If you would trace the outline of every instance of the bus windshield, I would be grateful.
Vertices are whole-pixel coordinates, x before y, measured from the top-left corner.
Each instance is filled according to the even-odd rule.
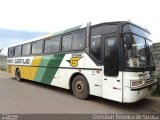
[[[126,55],[127,59],[126,64],[127,62],[127,67],[140,68],[149,67],[153,67],[153,61],[152,56],[150,51],[150,47],[152,44],[150,41],[145,39],[141,37],[136,35],[132,35],[132,45],[131,49],[126,49]]]
[[[131,46],[130,48],[126,48],[125,50],[126,62],[126,67],[133,68],[142,68],[153,67],[154,65],[151,51],[150,49],[152,45],[152,43],[149,39],[149,33],[148,35],[146,31],[146,35],[145,33],[144,35],[145,31],[141,32],[143,30],[139,28],[136,28],[139,31],[137,35],[135,32],[136,31],[134,27],[134,30],[135,31],[131,30],[133,29],[133,27],[131,28],[128,27],[128,29],[130,29],[130,34],[128,33],[130,36]],[[134,32],[133,34],[132,32],[133,32]]]

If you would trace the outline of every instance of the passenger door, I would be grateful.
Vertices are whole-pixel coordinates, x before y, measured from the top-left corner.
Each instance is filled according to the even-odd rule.
[[[121,102],[122,100],[122,72],[119,71],[119,43],[118,38],[120,38],[116,35],[107,35],[103,36],[103,44],[104,42],[103,49],[103,61],[104,65],[103,70],[104,75],[102,81],[102,94],[103,98],[105,98]]]

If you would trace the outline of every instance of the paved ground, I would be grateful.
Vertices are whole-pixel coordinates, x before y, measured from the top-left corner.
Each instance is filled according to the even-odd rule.
[[[27,114],[32,113],[49,113],[54,114],[58,113],[60,114],[65,113],[69,114],[74,113],[74,114],[101,113],[107,113],[105,114],[114,113],[160,113],[160,97],[151,97],[147,98],[135,103],[130,104],[126,104],[118,103],[113,101],[107,100],[97,97],[92,96],[87,100],[80,100],[74,97],[72,93],[70,91],[55,87],[45,85],[29,81],[19,82],[18,82],[13,78],[11,76],[4,72],[0,72],[0,113],[23,113]]]

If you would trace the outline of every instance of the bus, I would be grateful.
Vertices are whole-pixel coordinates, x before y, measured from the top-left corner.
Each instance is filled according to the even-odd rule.
[[[72,90],[73,94],[80,99],[87,99],[91,95],[92,95],[119,102],[124,103],[130,103],[135,102],[148,96],[156,89],[157,80],[155,76],[155,68],[153,59],[152,54],[150,48],[152,46],[151,33],[146,29],[128,21],[119,21],[117,22],[108,22],[95,24],[90,22],[86,24],[73,27],[60,32],[50,34],[34,39],[21,43],[12,45],[8,49],[8,57],[7,61],[8,73],[14,75],[18,81],[25,80],[35,81],[37,82]]]

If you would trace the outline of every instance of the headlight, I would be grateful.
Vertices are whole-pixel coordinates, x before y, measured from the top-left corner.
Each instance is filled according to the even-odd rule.
[[[131,80],[131,87],[139,86],[140,85],[145,84],[145,81],[143,80]]]

